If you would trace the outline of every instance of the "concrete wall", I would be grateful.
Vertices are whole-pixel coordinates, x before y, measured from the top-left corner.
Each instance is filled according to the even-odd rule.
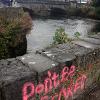
[[[41,83],[43,89],[43,84],[44,84],[46,79],[48,78],[53,81],[52,78],[54,74],[55,78],[57,74],[58,75],[61,76],[54,82],[58,82],[58,79],[59,81],[62,74],[62,72],[65,76],[66,71],[70,72],[68,71],[70,70],[63,71],[63,67],[64,69],[65,65],[68,66],[69,69],[72,64],[73,64],[77,66],[77,71],[79,71],[78,75],[82,76],[80,75],[86,76],[86,82],[84,81],[84,77],[82,79],[82,87],[85,86],[85,88],[84,90],[94,82],[96,82],[96,80],[95,80],[100,74],[100,35],[96,36],[93,36],[93,38],[88,38],[90,39],[88,42],[88,39],[85,39],[85,41],[77,40],[72,43],[61,44],[54,47],[42,50],[39,50],[35,53],[32,52],[23,56],[11,59],[1,60],[0,61],[0,84],[1,100],[40,100],[42,99],[38,98],[40,96],[33,93],[35,92],[32,92],[37,85]],[[60,94],[59,93],[59,92],[62,88],[62,86],[66,83],[64,83],[55,89],[54,87],[49,93],[45,94],[50,97],[56,93]],[[76,79],[77,84],[78,84],[76,89],[80,90],[73,96],[74,100],[77,100],[77,97],[81,95],[83,90],[80,89],[80,86],[81,87],[79,82],[80,78],[77,81]],[[80,73],[80,69],[80,68],[85,69],[84,72]],[[42,94],[41,92],[41,96],[45,95],[44,92]],[[50,86],[50,80],[49,83],[49,87],[47,86],[48,89]],[[68,86],[67,82],[69,81],[65,81]],[[94,65],[95,63],[99,65]],[[45,99],[48,100],[52,100],[50,99]],[[71,89],[70,92],[68,93],[71,93]],[[73,70],[72,68],[71,71]],[[76,73],[76,68],[75,71]],[[56,74],[53,73],[55,72]],[[26,96],[25,98],[23,97]],[[29,96],[28,98],[26,97]],[[92,68],[91,66],[92,64]],[[50,73],[51,71],[51,75]]]
[[[30,95],[30,89],[25,88],[26,91],[27,89],[27,93],[23,90],[23,87],[28,85],[25,83],[31,83],[35,85],[36,86],[40,83],[44,83],[44,80],[49,77],[50,78],[48,71],[54,72],[58,74],[59,75],[61,75],[61,73],[65,65],[66,65],[69,67],[73,64],[79,67],[79,68],[83,68],[87,69],[90,64],[92,65],[98,61],[100,62],[100,34],[97,36],[93,36],[92,38],[83,40],[77,40],[72,43],[61,44],[54,47],[45,49],[43,50],[39,50],[35,53],[26,54],[26,55],[12,59],[0,60],[0,100],[29,100],[28,99],[23,99],[23,92],[27,95],[28,92]],[[5,10],[5,8],[2,8],[1,13],[3,11],[3,14],[2,13],[0,14],[3,15],[7,18],[10,19],[10,17],[14,18],[17,16],[18,18],[20,15],[20,10],[17,11],[18,8],[13,9],[9,8]],[[93,82],[93,76],[98,75],[100,74],[100,64],[97,69],[96,67],[95,72],[92,77],[87,79],[87,84],[85,85],[91,85]],[[31,95],[32,98],[29,99],[30,100],[41,100],[36,98],[38,96],[36,95]],[[89,74],[91,74],[90,70],[89,69]],[[50,95],[51,97],[51,94],[47,94]],[[52,92],[54,91],[49,92],[52,93]],[[45,95],[44,93],[43,95]]]

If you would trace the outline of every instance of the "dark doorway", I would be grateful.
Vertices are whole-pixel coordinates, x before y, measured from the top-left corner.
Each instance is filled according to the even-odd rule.
[[[64,9],[58,8],[51,8],[51,14],[50,12],[51,17],[64,17],[66,15],[66,11]]]

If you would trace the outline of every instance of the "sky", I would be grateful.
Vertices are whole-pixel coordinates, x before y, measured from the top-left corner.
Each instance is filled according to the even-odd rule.
[[[10,0],[0,0],[3,4],[8,5],[10,5]]]

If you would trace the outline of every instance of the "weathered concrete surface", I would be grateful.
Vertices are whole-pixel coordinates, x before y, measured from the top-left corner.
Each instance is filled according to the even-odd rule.
[[[88,37],[96,39],[100,39],[100,34],[96,34],[98,35],[91,35]]]
[[[35,70],[36,72],[40,73],[52,68],[53,67],[59,65],[57,63],[47,58],[42,56],[42,55],[31,53],[29,54],[27,54],[21,57],[19,57],[17,58],[23,62],[23,63],[28,65],[31,70]]]
[[[82,40],[96,45],[100,45],[100,39],[90,38],[81,38]]]
[[[88,66],[88,64],[93,64],[96,60],[100,59],[100,45],[99,45],[87,42],[83,40],[77,40],[72,42],[75,44],[86,48],[89,50],[90,48],[91,51],[86,52],[88,53],[85,52],[80,58],[78,54],[76,61],[77,60],[76,62],[78,62],[79,67],[80,65],[86,67],[84,66]],[[91,42],[91,40],[89,41]]]
[[[75,59],[75,56],[73,52],[70,52],[70,49],[74,46],[70,44],[63,44],[61,45],[57,46],[59,45],[55,46],[57,47],[51,48],[46,49],[42,50],[36,52],[39,53],[55,61],[59,63],[65,63],[71,61]],[[67,50],[68,50],[68,51],[67,52]]]
[[[66,54],[66,62],[68,58],[68,61],[73,59],[74,57],[75,59],[74,54],[74,50],[73,45],[75,48],[75,45],[71,44],[69,44],[65,43],[67,44],[58,45],[52,48],[53,47],[39,51],[37,52],[44,55],[54,60],[58,60],[57,57],[63,55],[61,54]],[[67,55],[68,55],[68,56],[67,57]],[[73,56],[72,57],[72,55],[73,55]]]
[[[0,91],[1,97],[0,95],[0,100],[22,100],[22,89],[25,83],[28,82],[32,82],[35,84],[33,85],[40,84],[37,82],[43,82],[47,76],[47,71],[49,70],[57,72],[60,72],[61,71],[63,67],[57,65],[59,64],[55,62],[38,54],[26,54],[28,55],[24,55],[24,56],[12,59],[2,60],[0,62]]]
[[[18,59],[22,61],[24,64],[28,65],[30,70],[36,71],[38,75],[37,77],[37,81],[41,82],[42,80],[43,82],[43,78],[44,80],[47,76],[47,71],[50,70],[54,72],[58,72],[57,73],[61,71],[63,67],[61,68],[58,63],[54,61],[39,54],[30,53],[30,54],[25,55],[19,58]]]
[[[100,98],[100,85],[98,86],[93,90],[91,90],[93,91],[89,93],[85,98],[85,100],[99,100]]]
[[[97,84],[95,83],[91,85],[85,89],[84,93],[83,93],[79,95],[77,95],[79,96],[73,99],[74,100],[100,100],[100,84]]]
[[[12,59],[2,60],[0,62],[0,100],[22,100],[22,88],[25,82],[33,82],[35,85],[39,83],[40,82],[44,82],[44,79],[47,78],[48,75],[47,74],[48,70],[55,72],[59,74],[65,65],[69,66],[73,64],[81,67],[85,67],[85,68],[90,64],[94,64],[98,59],[100,62],[100,46],[93,43],[91,43],[81,40],[79,40],[76,44],[76,41],[73,41],[73,43],[69,43],[63,44],[58,45],[52,48],[49,48],[42,50],[37,51],[36,54],[34,53],[27,54],[23,56]],[[100,74],[100,70],[97,69],[96,73]],[[93,82],[94,81],[90,81],[89,84]],[[76,98],[75,100],[77,100]],[[85,46],[86,45],[88,46]]]
[[[98,49],[98,47],[92,44],[85,42],[85,44],[83,45],[84,41],[82,41],[82,43],[79,41],[77,41],[77,44],[79,43],[79,45],[72,44],[72,43],[68,44],[66,44],[58,45],[53,48],[45,49],[41,51],[38,51],[38,53],[39,53],[50,58],[51,59],[56,61],[60,63],[66,63],[68,65],[69,60],[71,62],[73,62],[70,64],[75,64],[77,66],[81,66],[85,67],[89,65],[87,64],[91,64],[93,63],[98,59],[100,58],[100,49]],[[84,45],[87,45],[88,43],[88,47],[91,47],[89,48],[84,47]],[[74,42],[73,43],[76,43],[76,41]],[[95,49],[94,51],[94,46],[95,48]]]
[[[85,87],[85,90],[75,96],[73,100],[99,100],[100,98],[100,59],[99,61],[95,63],[91,70],[90,70],[86,73],[88,73],[88,76]],[[99,81],[98,79],[99,77]]]
[[[1,94],[0,98],[1,98],[0,100],[22,100],[22,88],[25,82],[30,81],[34,81],[34,83],[37,82],[36,79],[36,73],[35,71],[31,71],[28,67],[29,66],[26,66],[20,61],[14,58],[14,59],[1,60],[0,63],[0,90]]]
[[[100,45],[90,43],[83,40],[76,40],[74,41],[73,42],[73,43],[84,47],[86,48],[95,49],[99,47],[100,47]]]

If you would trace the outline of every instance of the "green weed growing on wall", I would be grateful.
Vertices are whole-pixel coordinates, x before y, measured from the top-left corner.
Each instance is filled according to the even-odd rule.
[[[53,38],[53,44],[62,44],[68,42],[72,41],[71,40],[71,39],[67,37],[69,36],[65,33],[65,29],[61,27],[57,29],[56,28],[55,36]]]

